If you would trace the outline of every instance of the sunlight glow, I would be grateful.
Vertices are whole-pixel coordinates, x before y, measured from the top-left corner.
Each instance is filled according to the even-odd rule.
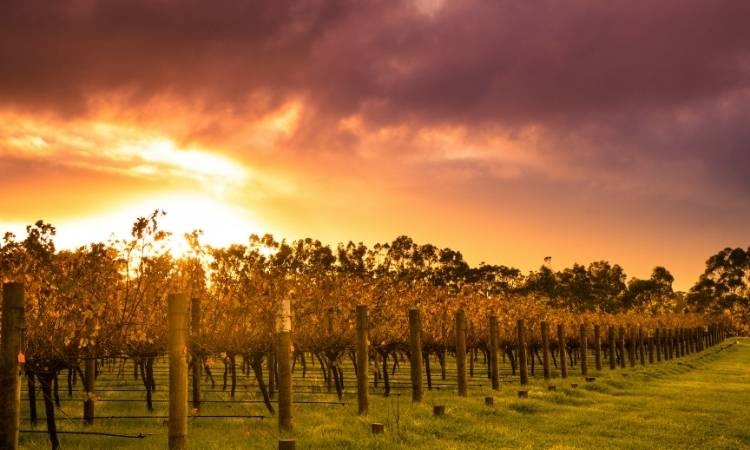
[[[144,142],[140,142],[124,145],[114,149],[113,154],[122,159],[136,159],[142,162],[131,169],[134,173],[141,175],[154,175],[162,170],[172,175],[188,178],[192,178],[209,185],[218,194],[222,194],[228,184],[239,185],[244,184],[248,176],[247,170],[240,164],[224,156],[194,149],[178,149],[173,141],[166,139],[157,139]]]
[[[129,239],[131,226],[137,218],[147,216],[156,209],[164,210],[167,214],[159,219],[159,228],[172,233],[168,246],[173,256],[182,256],[190,250],[183,235],[197,229],[202,230],[201,243],[213,246],[226,246],[233,243],[245,243],[251,234],[263,235],[266,231],[252,212],[201,193],[180,193],[152,197],[92,216],[60,221],[50,220],[57,229],[55,243],[58,248],[69,249],[95,242],[105,242],[111,238],[122,239]],[[17,241],[25,238],[25,225],[17,223],[0,223],[0,230],[3,234],[7,231],[15,233]]]
[[[55,159],[58,164],[79,169],[137,177],[178,179],[189,180],[200,183],[202,188],[220,195],[231,186],[243,186],[254,173],[246,166],[217,149],[196,147],[191,144],[183,149],[174,139],[158,131],[98,120],[82,120],[64,124],[22,116],[16,116],[0,111],[0,123],[4,124],[0,132],[0,156],[19,157],[24,159],[43,160]],[[281,114],[281,126],[294,118],[294,108],[291,116]]]

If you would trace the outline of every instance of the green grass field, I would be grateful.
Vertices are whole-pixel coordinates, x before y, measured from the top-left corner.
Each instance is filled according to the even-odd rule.
[[[428,391],[422,404],[412,405],[408,390],[399,390],[400,396],[371,395],[369,418],[356,416],[356,392],[345,393],[345,405],[295,404],[293,433],[283,436],[278,432],[276,419],[190,419],[189,440],[193,449],[276,448],[279,437],[297,438],[297,448],[353,449],[416,448],[435,449],[474,448],[539,448],[562,449],[587,448],[666,448],[727,449],[750,448],[750,338],[727,341],[700,354],[648,366],[595,373],[597,380],[588,384],[575,374],[564,381],[556,377],[557,392],[548,392],[546,383],[538,377],[529,385],[529,399],[517,399],[518,384],[505,382],[499,392],[490,391],[486,378],[474,376],[468,398],[460,398],[451,390]],[[58,417],[58,427],[63,430],[90,430],[129,434],[145,433],[145,439],[132,439],[71,435],[60,435],[63,449],[111,448],[166,449],[167,427],[160,419],[118,421],[101,419],[92,427],[85,427],[65,416],[81,416],[80,401],[67,401]],[[210,403],[201,411],[205,414],[268,414],[260,403]],[[144,402],[116,403],[97,403],[97,415],[146,415]],[[22,447],[32,449],[49,448],[46,434],[22,433]],[[111,392],[102,394],[104,398],[144,398],[143,392]],[[337,400],[334,394],[297,393],[296,399]],[[385,434],[375,436],[370,433],[370,422],[385,423]],[[446,411],[443,417],[432,416],[433,404],[445,404]],[[166,402],[156,404],[155,415],[166,414]],[[109,386],[125,385],[134,386],[131,373],[129,381],[112,381]],[[206,398],[227,399],[228,393],[208,393]],[[258,396],[241,386],[244,400]],[[494,395],[494,406],[484,406],[486,395]],[[162,387],[156,393],[155,399],[166,399],[166,391]],[[408,377],[408,368],[402,368],[400,377]],[[34,429],[45,430],[43,421]],[[23,422],[22,429],[30,429],[28,422]]]

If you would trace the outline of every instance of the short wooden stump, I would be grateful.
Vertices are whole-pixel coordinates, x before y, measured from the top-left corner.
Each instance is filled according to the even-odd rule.
[[[433,414],[436,416],[443,416],[445,412],[445,406],[443,405],[434,405],[433,408]]]
[[[556,385],[549,385],[548,387],[548,391],[556,391]]]
[[[294,439],[280,439],[278,443],[278,450],[295,450],[296,446],[296,440]]]
[[[493,406],[494,404],[494,397],[488,396],[484,398],[484,402],[486,406]]]
[[[518,397],[521,398],[528,398],[528,391],[524,390],[519,390],[518,393]]]
[[[371,430],[373,434],[383,434],[384,430],[384,424],[382,423],[371,423]]]

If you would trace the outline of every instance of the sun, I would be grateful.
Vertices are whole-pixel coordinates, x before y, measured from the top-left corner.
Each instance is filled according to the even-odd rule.
[[[132,224],[139,217],[143,217],[158,209],[167,213],[158,219],[160,229],[172,233],[167,246],[170,252],[175,257],[184,256],[190,249],[183,235],[196,230],[202,230],[201,243],[212,246],[221,247],[236,243],[245,243],[251,234],[264,234],[268,231],[252,211],[209,194],[198,192],[183,192],[150,196],[127,203],[109,211],[104,211],[94,215],[68,220],[55,224],[57,231],[56,242],[59,248],[72,248],[98,241],[104,242],[112,238],[128,238]]]

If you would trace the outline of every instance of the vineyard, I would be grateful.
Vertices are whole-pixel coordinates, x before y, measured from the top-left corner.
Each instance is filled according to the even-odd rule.
[[[546,380],[579,376],[593,383],[593,373],[680,358],[716,345],[741,327],[731,315],[670,308],[633,309],[575,308],[540,294],[513,289],[514,274],[506,270],[471,269],[457,252],[398,241],[369,249],[361,244],[340,245],[335,251],[314,240],[278,242],[269,236],[252,236],[247,244],[215,249],[201,245],[199,232],[186,236],[189,246],[182,256],[173,255],[168,244],[170,235],[158,227],[158,213],[134,222],[131,239],[90,245],[73,251],[54,249],[54,228],[41,222],[28,228],[28,235],[22,242],[7,234],[0,252],[0,275],[4,283],[2,319],[2,385],[15,387],[3,392],[0,415],[2,447],[17,448],[20,392],[30,414],[21,430],[40,421],[36,402],[41,402],[52,449],[60,446],[55,415],[66,392],[83,391],[82,421],[95,427],[101,379],[130,380],[128,390],[138,389],[144,395],[127,399],[144,404],[142,418],[168,419],[170,449],[187,446],[187,417],[250,419],[277,416],[281,431],[291,430],[297,392],[330,392],[337,396],[329,403],[341,402],[355,385],[359,415],[368,415],[368,395],[391,396],[407,390],[414,402],[423,402],[425,391],[448,388],[466,397],[470,379],[498,391],[505,382],[516,385],[519,397],[529,395],[523,388],[532,376]],[[265,411],[246,416],[215,414],[212,402],[233,401],[249,389],[256,394]],[[154,399],[165,380],[155,381],[168,369],[169,399]],[[169,415],[157,415],[158,401],[169,401]],[[225,393],[220,399],[205,400],[207,392]],[[294,446],[294,441],[280,441],[280,446]],[[383,429],[373,423],[373,433]]]

